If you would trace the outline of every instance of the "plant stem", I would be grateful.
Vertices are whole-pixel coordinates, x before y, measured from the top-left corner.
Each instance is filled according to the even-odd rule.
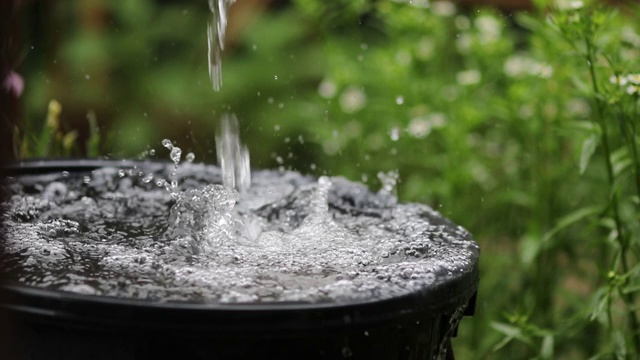
[[[637,148],[635,130],[631,122],[626,119],[623,119],[625,128],[624,135],[626,140],[629,147],[629,151],[633,159],[634,167],[634,175],[636,187],[636,191],[639,199],[640,199],[640,161]]]
[[[594,50],[589,36],[585,35],[586,54],[586,58],[592,83],[593,90],[595,94],[595,102],[599,120],[601,127],[601,135],[609,184],[613,191],[611,197],[611,202],[617,234],[617,238],[620,246],[620,257],[623,273],[628,274],[629,268],[626,256],[628,245],[623,228],[622,221],[619,212],[618,195],[615,189],[613,166],[611,160],[611,153],[608,135],[608,129],[604,115],[604,109],[600,97],[600,92],[595,72],[594,63]],[[634,309],[635,297],[633,293],[624,293],[620,290],[619,292],[627,307],[628,315],[628,325],[632,334],[633,342],[636,354],[640,354],[640,336],[637,317]]]

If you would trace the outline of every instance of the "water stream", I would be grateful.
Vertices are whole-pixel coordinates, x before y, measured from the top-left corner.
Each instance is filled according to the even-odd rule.
[[[251,181],[250,159],[248,149],[241,143],[239,135],[239,126],[238,121],[235,115],[225,114],[221,120],[220,130],[216,138],[216,148],[218,163],[222,170],[223,178],[223,185],[229,189],[235,189],[242,192],[249,188]]]
[[[221,60],[225,37],[227,24],[227,13],[229,8],[236,0],[208,0],[209,7],[212,15],[207,27],[208,49],[208,63],[209,75],[212,87],[215,91],[219,91],[222,86],[222,67]]]

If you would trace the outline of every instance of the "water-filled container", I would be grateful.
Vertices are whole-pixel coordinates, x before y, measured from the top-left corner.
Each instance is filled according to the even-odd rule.
[[[477,255],[464,268],[442,281],[396,297],[373,300],[364,299],[335,303],[316,303],[289,301],[269,303],[211,303],[159,302],[82,294],[32,287],[3,279],[0,284],[0,349],[5,359],[161,359],[165,358],[200,359],[453,359],[450,338],[456,335],[457,325],[464,315],[473,315],[479,277]],[[104,166],[125,166],[122,162],[70,161],[58,162],[43,161],[24,163],[8,168],[4,174],[64,172],[81,172]]]

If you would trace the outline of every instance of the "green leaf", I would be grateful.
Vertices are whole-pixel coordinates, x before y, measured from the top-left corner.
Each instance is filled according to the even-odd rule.
[[[526,266],[530,266],[540,253],[541,252],[543,243],[541,239],[532,235],[525,235],[520,242],[520,252],[521,262]]]
[[[597,319],[607,311],[609,302],[610,293],[606,287],[600,287],[596,292],[592,299],[591,304],[589,311],[588,319],[591,321]]]
[[[623,359],[628,359],[627,348],[625,337],[620,330],[615,330],[612,337],[613,337],[614,342],[615,346],[615,351],[616,359],[625,360]]]
[[[588,97],[592,97],[592,93],[593,93],[592,89],[589,83],[585,82],[584,80],[579,77],[574,75],[570,77],[571,81],[573,85],[576,89],[578,94],[581,94]]]
[[[600,134],[600,125],[592,121],[569,121],[564,127],[570,131],[579,131],[584,133],[595,134]]]
[[[546,335],[543,339],[542,346],[541,344],[540,357],[543,359],[553,359],[554,357],[554,339],[553,335]]]
[[[555,227],[553,228],[544,235],[543,240],[545,242],[551,239],[555,234],[571,225],[588,217],[596,215],[603,211],[603,206],[591,206],[589,207],[584,207],[577,210],[559,219]]]
[[[623,147],[618,150],[614,151],[611,155],[611,164],[613,167],[613,175],[617,177],[618,176],[628,169],[633,165],[633,161],[629,155],[629,153],[625,147]]]
[[[494,329],[506,336],[502,340],[494,346],[492,350],[495,352],[499,350],[509,344],[513,340],[517,337],[521,335],[521,329],[508,325],[500,323],[494,323],[490,324]]]
[[[637,285],[629,286],[625,287],[622,291],[624,294],[628,294],[640,291],[640,284],[635,284]]]
[[[582,147],[579,165],[579,171],[581,175],[585,172],[590,160],[596,149],[599,144],[599,137],[594,134],[590,136],[583,142]]]

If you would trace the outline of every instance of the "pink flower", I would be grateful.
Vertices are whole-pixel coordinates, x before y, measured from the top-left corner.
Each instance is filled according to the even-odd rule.
[[[24,80],[19,74],[12,70],[10,70],[6,76],[3,82],[2,87],[5,91],[12,94],[16,97],[20,97],[24,89]]]

